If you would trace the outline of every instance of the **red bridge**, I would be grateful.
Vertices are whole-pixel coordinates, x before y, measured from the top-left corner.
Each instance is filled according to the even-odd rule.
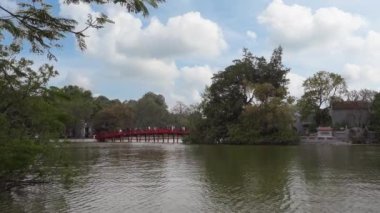
[[[100,132],[95,135],[96,140],[100,142],[112,141],[113,142],[118,141],[122,142],[126,140],[128,142],[148,142],[159,143],[159,142],[166,143],[164,142],[170,143],[170,141],[173,143],[178,143],[180,138],[182,139],[184,136],[189,134],[189,131],[185,129],[171,129],[156,128],[152,129],[143,129],[129,130],[109,132]]]

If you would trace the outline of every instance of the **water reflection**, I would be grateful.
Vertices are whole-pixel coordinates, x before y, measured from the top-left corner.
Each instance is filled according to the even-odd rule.
[[[207,147],[199,147],[194,150],[199,158],[199,162],[204,166],[208,184],[209,198],[212,203],[209,207],[211,211],[233,212],[240,211],[245,212],[254,209],[258,211],[270,211],[270,212],[288,209],[288,204],[284,203],[289,199],[284,198],[289,194],[287,185],[289,184],[289,167],[295,155],[296,147],[273,147],[257,146],[253,147],[249,146],[237,146],[221,147],[209,146]]]
[[[6,209],[10,212],[180,212],[352,212],[376,212],[380,207],[377,200],[380,196],[380,147],[360,146],[196,146],[152,144],[131,144],[125,143],[103,144],[74,144],[69,147],[71,163],[76,171],[73,183],[66,185],[56,184],[36,185],[16,189],[9,193],[0,193],[0,209]]]
[[[301,210],[309,212],[376,212],[380,207],[378,203],[373,201],[380,196],[379,178],[380,170],[380,162],[379,147],[367,146],[301,146],[297,161],[297,166],[296,171],[299,171],[299,176],[301,180],[296,184],[300,186],[298,192],[301,196],[297,198],[302,199]]]

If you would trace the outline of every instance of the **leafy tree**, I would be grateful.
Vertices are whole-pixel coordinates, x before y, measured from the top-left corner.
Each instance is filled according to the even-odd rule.
[[[315,113],[315,120],[317,125],[324,125],[329,124],[331,120],[326,110],[323,109],[330,107],[331,101],[332,100],[342,97],[346,93],[347,89],[346,83],[343,77],[338,74],[328,72],[324,71],[319,71],[311,77],[305,80],[303,84],[304,90],[304,94],[301,98],[298,103],[301,113],[304,118],[311,114],[311,113]]]
[[[66,86],[60,89],[61,100],[57,104],[57,108],[66,113],[68,118],[65,124],[66,130],[65,135],[69,137],[80,138],[86,137],[85,136],[84,128],[90,125],[93,117],[95,113],[96,106],[93,99],[91,91],[85,90],[77,86],[73,86],[69,85],[71,86]]]
[[[33,62],[24,58],[18,58],[17,55],[20,50],[17,45],[4,46],[0,44],[0,100],[1,98],[0,107],[0,161],[0,190],[7,187],[11,184],[22,180],[27,174],[30,178],[39,176],[41,171],[40,168],[36,169],[36,162],[49,154],[47,151],[50,146],[49,140],[57,137],[64,127],[62,113],[54,107],[49,97],[50,92],[46,87],[49,78],[58,74],[51,66],[45,64],[36,70],[32,68]]]
[[[130,107],[126,104],[119,103],[115,103],[100,110],[95,116],[93,120],[93,128],[98,131],[116,131],[116,130],[133,128],[134,126],[134,113],[131,107]]]
[[[79,47],[83,50],[87,47],[84,40],[85,36],[85,31],[90,28],[100,29],[107,23],[113,23],[106,15],[101,13],[98,17],[94,17],[89,13],[85,28],[78,30],[74,30],[78,24],[76,20],[64,18],[53,13],[53,6],[49,4],[44,0],[24,0],[19,3],[16,11],[13,11],[5,7],[5,5],[0,3],[0,9],[5,15],[0,17],[0,39],[3,44],[4,40],[4,36],[10,36],[13,43],[21,45],[23,41],[27,41],[30,45],[32,52],[40,54],[47,53],[48,58],[52,59],[56,57],[51,53],[51,49],[60,46],[58,42],[64,38],[68,34],[73,34],[77,39]],[[124,6],[129,12],[140,13],[147,16],[149,13],[146,4],[157,7],[159,3],[164,2],[164,0],[80,0],[65,0],[64,3],[69,4],[87,3],[88,4],[98,4],[102,5],[112,3]]]
[[[111,105],[111,101],[106,97],[101,95],[101,96],[96,97],[94,100],[95,109],[95,113],[96,113],[105,108]]]
[[[34,114],[26,113],[31,110],[26,107],[32,107],[37,110],[35,107],[43,107],[38,105],[38,102],[44,101],[43,98],[47,93],[45,87],[49,79],[57,74],[53,67],[46,64],[42,66],[37,70],[32,69],[33,62],[24,58],[18,59],[16,56],[20,50],[17,45],[5,46],[0,45],[0,99],[2,100],[0,104],[0,112],[7,120],[11,129],[18,129],[28,135],[40,134],[42,132],[31,132],[31,128],[36,128],[34,124],[37,120],[29,118]]]
[[[171,125],[169,116],[168,107],[165,101],[165,99],[162,95],[158,95],[151,92],[147,92],[142,98],[137,101],[133,107],[135,113],[136,119],[136,127],[142,128],[153,127],[166,127],[169,125]]]
[[[286,86],[288,82],[286,75],[290,70],[282,65],[282,47],[275,49],[269,62],[263,57],[257,57],[245,49],[243,52],[243,59],[238,59],[233,61],[233,65],[229,66],[224,70],[214,75],[212,85],[204,92],[203,100],[200,107],[204,117],[203,122],[199,122],[198,129],[200,139],[193,139],[198,142],[202,140],[208,143],[231,142],[229,127],[234,126],[240,128],[239,124],[241,121],[240,117],[244,111],[252,105],[255,105],[260,102],[267,103],[275,99],[284,100],[287,94]]]
[[[60,47],[59,41],[69,34],[74,35],[77,39],[79,46],[82,50],[86,48],[84,40],[86,30],[90,28],[101,29],[105,23],[113,22],[101,13],[97,18],[89,15],[84,29],[76,31],[77,21],[72,19],[67,19],[53,13],[53,6],[42,0],[20,0],[15,11],[8,8],[0,1],[0,100],[0,162],[0,187],[6,187],[10,181],[15,182],[23,180],[26,176],[30,178],[45,157],[55,152],[46,151],[51,143],[52,136],[58,136],[62,131],[64,124],[71,120],[75,123],[77,119],[87,120],[92,113],[84,109],[82,104],[87,104],[92,94],[84,92],[84,96],[76,96],[77,88],[70,88],[62,92],[79,99],[74,101],[81,106],[75,106],[71,103],[60,100],[60,91],[55,88],[47,89],[46,84],[50,78],[58,74],[53,67],[46,64],[36,70],[32,68],[33,62],[24,58],[16,57],[24,46],[32,52],[38,54],[46,54],[49,59],[56,59],[52,52],[52,48]],[[66,4],[84,3],[101,5],[111,3],[123,5],[130,12],[148,14],[146,3],[156,8],[158,3],[165,1],[163,0],[64,0]],[[59,102],[68,104],[67,114],[61,113],[61,108],[56,106]],[[65,119],[68,114],[78,116]]]
[[[239,116],[239,123],[229,126],[229,133],[231,140],[237,143],[250,143],[248,144],[256,143],[293,143],[297,141],[296,135],[292,128],[293,118],[291,107],[286,98],[277,94],[283,94],[283,88],[276,89],[271,83],[264,83],[260,84],[255,84],[254,95],[256,100],[254,104],[246,106],[244,112]]]

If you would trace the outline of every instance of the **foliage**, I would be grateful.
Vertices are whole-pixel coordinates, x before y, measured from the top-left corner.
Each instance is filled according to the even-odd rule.
[[[232,61],[234,64],[229,66],[224,70],[214,75],[212,84],[204,93],[203,100],[200,106],[201,116],[196,116],[196,126],[194,130],[197,134],[192,138],[193,142],[216,143],[249,143],[255,140],[269,135],[273,136],[278,133],[283,134],[285,129],[289,130],[292,123],[288,116],[282,117],[272,120],[273,114],[282,110],[281,105],[285,103],[286,107],[287,90],[286,86],[288,82],[286,75],[290,70],[282,65],[282,47],[275,49],[269,62],[263,57],[254,56],[246,48],[243,52],[243,58]],[[286,123],[289,128],[283,128],[281,122]],[[253,118],[259,115],[262,119]],[[277,130],[273,131],[276,125]]]
[[[58,91],[60,95],[57,101],[57,108],[58,108],[67,115],[68,118],[65,124],[65,130],[66,134],[70,137],[74,137],[79,138],[84,137],[83,133],[81,130],[84,126],[89,125],[95,113],[95,106],[91,91],[85,90],[77,86],[66,86]]]
[[[84,41],[85,31],[90,28],[101,29],[104,24],[112,22],[104,13],[94,18],[90,13],[84,29],[76,30],[77,20],[63,18],[53,12],[54,7],[43,0],[20,0],[15,11],[8,8],[0,2],[0,95],[0,162],[0,190],[7,186],[9,182],[23,181],[25,178],[40,177],[31,175],[37,173],[41,174],[42,163],[48,156],[55,155],[59,156],[58,149],[50,149],[53,145],[52,140],[63,134],[64,130],[72,126],[77,126],[82,122],[88,122],[97,109],[90,92],[76,87],[67,87],[62,89],[54,88],[49,89],[45,86],[50,79],[59,73],[51,66],[46,64],[41,66],[37,70],[33,69],[33,61],[18,57],[23,47],[27,48],[33,53],[47,55],[48,59],[56,59],[51,50],[60,46],[59,41],[69,34],[74,35],[77,39],[80,49],[85,49],[86,45]],[[88,4],[106,4],[110,3],[119,4],[126,7],[129,12],[148,14],[146,3],[156,8],[158,3],[165,1],[162,0],[64,0],[64,4],[73,4],[81,2]]]
[[[56,47],[60,47],[59,41],[63,39],[68,34],[73,34],[76,38],[78,42],[78,46],[83,50],[86,49],[85,36],[85,31],[90,28],[99,29],[103,27],[105,23],[113,23],[106,15],[101,12],[99,16],[95,17],[88,13],[88,18],[83,29],[77,30],[75,29],[78,24],[76,20],[61,17],[53,13],[53,6],[49,4],[44,0],[25,0],[19,2],[17,11],[12,11],[4,6],[0,3],[0,10],[7,15],[0,17],[0,40],[3,40],[4,36],[10,36],[13,44],[21,45],[26,40],[30,45],[30,50],[35,53],[40,54],[47,53],[48,59],[55,59],[55,56],[52,54],[51,49]],[[146,4],[157,7],[159,2],[164,2],[164,0],[79,0],[65,0],[64,3],[69,4],[87,3],[88,4],[101,4],[101,5],[110,3],[119,4],[126,7],[128,11],[145,15],[149,14]]]
[[[126,104],[119,103],[115,103],[99,111],[95,116],[93,120],[93,128],[97,131],[112,131],[110,130],[116,131],[116,130],[132,128],[134,127],[134,114],[132,109]]]
[[[0,159],[2,163],[0,167],[0,188],[7,187],[10,181],[20,181],[28,175],[40,173],[40,170],[35,168],[37,161],[41,159],[43,154],[46,156],[46,151],[51,145],[48,140],[56,138],[63,129],[63,120],[62,113],[55,107],[49,98],[49,92],[46,88],[46,84],[49,79],[58,73],[52,67],[46,64],[35,70],[32,68],[33,62],[24,58],[17,59],[17,55],[20,50],[19,46],[13,44],[8,47],[0,46],[0,97],[2,101],[0,103]]]
[[[370,102],[370,103],[374,101],[375,96],[377,93],[377,91],[366,89],[360,89],[362,90],[357,90],[347,91],[345,95],[347,101],[361,101]]]
[[[192,111],[191,107],[186,106],[185,104],[179,101],[171,108],[172,125],[180,127],[185,127],[189,126],[189,124],[188,120],[189,116],[192,112]]]
[[[328,113],[326,115],[326,108],[330,107],[331,101],[335,99],[335,100],[341,97],[346,93],[347,89],[346,83],[343,77],[338,74],[328,72],[324,71],[319,71],[311,77],[305,80],[303,84],[304,90],[304,94],[299,101],[298,104],[302,117],[305,118],[314,112],[315,116],[315,121],[317,125],[325,125],[330,123],[330,119]]]
[[[293,119],[292,111],[289,104],[278,97],[270,98],[270,94],[274,94],[277,92],[272,85],[267,83],[257,85],[260,89],[255,91],[255,96],[262,100],[257,104],[247,106],[241,115],[238,123],[230,126],[229,129],[230,140],[236,143],[253,144],[260,144],[264,143],[277,144],[281,143],[288,144],[297,142],[296,132],[292,129]]]
[[[165,99],[162,95],[158,95],[151,92],[148,92],[134,104],[131,106],[135,113],[136,114],[135,127],[139,128],[156,127],[164,127],[168,125],[170,120],[169,115],[168,108]]]

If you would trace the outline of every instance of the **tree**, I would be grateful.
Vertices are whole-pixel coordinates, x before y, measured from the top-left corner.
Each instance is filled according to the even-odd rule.
[[[41,168],[36,169],[36,161],[44,158],[49,154],[47,151],[50,146],[49,139],[57,137],[64,127],[63,123],[64,119],[61,112],[55,108],[50,99],[50,92],[46,87],[48,80],[57,74],[53,67],[45,64],[36,70],[33,67],[33,62],[24,58],[17,58],[20,49],[15,45],[6,46],[0,45],[0,127],[0,162],[0,191],[12,183],[23,180],[28,174],[29,178],[39,177]]]
[[[115,103],[104,108],[97,113],[96,114],[93,120],[93,126],[95,130],[100,131],[116,131],[121,129],[123,130],[134,127],[134,113],[131,107],[130,108],[127,104],[119,103]]]
[[[191,111],[190,107],[179,101],[175,104],[171,110],[171,115],[172,125],[179,127],[188,127],[189,125],[189,123],[188,118],[191,113]]]
[[[14,182],[21,181],[25,178],[40,177],[39,175],[33,176],[36,167],[42,168],[41,163],[43,159],[51,153],[56,153],[58,157],[61,152],[46,152],[47,148],[51,145],[50,141],[62,133],[63,128],[68,121],[87,120],[93,112],[82,105],[92,102],[91,93],[80,91],[76,88],[69,88],[63,92],[74,98],[75,102],[65,102],[61,97],[61,91],[55,88],[48,89],[46,85],[50,78],[55,76],[59,73],[51,66],[46,64],[35,70],[32,61],[18,56],[24,46],[32,52],[36,54],[46,55],[50,59],[56,59],[51,50],[60,46],[59,41],[69,34],[76,36],[80,48],[84,50],[86,46],[84,39],[86,30],[90,28],[101,29],[105,23],[113,22],[104,14],[94,17],[89,15],[84,29],[76,31],[77,21],[72,19],[67,19],[53,13],[53,6],[42,0],[20,0],[16,10],[8,9],[2,1],[0,5],[0,114],[0,169],[0,191],[3,186],[8,186],[10,181]],[[82,3],[103,5],[110,3],[124,5],[129,12],[148,14],[146,3],[156,8],[158,3],[165,0],[65,0],[64,3],[69,4]],[[58,103],[66,103],[67,109],[60,108]],[[68,114],[75,117],[67,119]]]
[[[65,124],[65,136],[69,137],[78,138],[82,138],[86,137],[85,128],[89,126],[92,122],[92,119],[95,113],[96,107],[91,91],[85,90],[77,86],[68,85],[59,90],[61,98],[57,100],[57,104],[56,107],[66,114],[68,118]]]
[[[377,94],[377,91],[366,89],[360,89],[362,90],[357,90],[347,91],[345,95],[347,100],[350,101],[358,101],[373,102],[376,94]]]
[[[169,113],[167,109],[168,108],[165,99],[162,95],[158,95],[152,92],[148,92],[141,98],[137,101],[133,107],[135,113],[136,119],[136,127],[142,128],[153,127],[165,127],[170,125]]]
[[[76,31],[75,28],[78,24],[76,20],[64,18],[57,15],[52,12],[53,6],[47,3],[43,0],[24,0],[19,3],[16,11],[6,8],[5,5],[0,3],[0,9],[5,15],[0,17],[0,40],[2,44],[4,41],[4,36],[10,36],[13,43],[19,45],[26,41],[30,44],[30,48],[32,52],[40,54],[47,53],[48,58],[51,59],[55,58],[50,49],[60,46],[58,42],[64,38],[67,34],[71,34],[75,36],[78,42],[79,47],[83,50],[87,47],[84,40],[85,36],[85,31],[90,28],[100,29],[107,23],[113,23],[106,15],[101,13],[99,16],[95,17],[89,14],[84,28]],[[157,7],[159,3],[164,2],[164,0],[65,0],[64,3],[69,4],[87,3],[88,4],[98,4],[102,5],[110,3],[119,4],[125,7],[129,12],[140,13],[147,16],[149,13],[146,4]]]
[[[269,62],[263,57],[259,57],[255,56],[244,48],[242,59],[233,60],[233,65],[228,66],[225,70],[214,75],[212,85],[204,91],[203,100],[200,107],[202,113],[204,117],[203,122],[197,121],[198,125],[197,131],[200,138],[194,140],[199,142],[203,139],[207,143],[231,142],[229,127],[238,125],[241,121],[240,117],[251,105],[255,105],[261,102],[265,103],[270,102],[275,99],[284,100],[287,94],[286,86],[288,82],[286,75],[290,70],[282,65],[282,47],[275,49]]]
[[[315,113],[315,120],[317,125],[325,125],[329,124],[330,120],[328,113],[324,108],[330,108],[331,100],[342,97],[343,94],[347,91],[347,87],[344,78],[337,74],[324,71],[319,71],[311,77],[305,80],[303,84],[304,90],[304,94],[301,98],[298,103],[303,119],[312,113]]]

